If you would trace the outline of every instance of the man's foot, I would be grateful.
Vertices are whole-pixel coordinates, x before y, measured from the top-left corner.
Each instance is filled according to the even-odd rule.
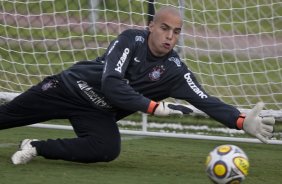
[[[12,156],[11,159],[13,164],[17,165],[20,164],[25,164],[33,159],[37,154],[36,148],[31,145],[31,142],[35,141],[39,141],[36,139],[24,139],[21,143],[19,147],[19,151],[15,152]]]

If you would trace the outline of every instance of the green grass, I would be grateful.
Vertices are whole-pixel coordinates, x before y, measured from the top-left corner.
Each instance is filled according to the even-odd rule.
[[[95,183],[100,184],[169,184],[173,183],[178,184],[190,183],[205,184],[210,183],[205,173],[205,169],[204,165],[207,154],[216,146],[223,144],[235,144],[242,148],[247,154],[250,160],[250,171],[244,183],[249,184],[265,184],[278,184],[282,179],[280,172],[282,166],[281,157],[282,145],[273,145],[208,141],[185,139],[167,138],[122,136],[122,151],[120,157],[114,161],[107,163],[83,164],[69,162],[58,160],[49,160],[39,157],[36,158],[28,164],[15,166],[11,164],[10,157],[17,149],[17,145],[19,141],[25,138],[37,138],[42,139],[62,137],[70,137],[74,136],[72,131],[55,130],[32,128],[25,127],[6,130],[2,130],[0,134],[0,171],[1,183],[18,184],[19,182],[25,184],[41,183],[42,184],[77,184],[75,183],[91,184]]]

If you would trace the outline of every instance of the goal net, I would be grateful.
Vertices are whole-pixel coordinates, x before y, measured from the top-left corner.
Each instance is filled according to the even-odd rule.
[[[9,100],[49,75],[57,73],[80,60],[92,60],[103,53],[111,40],[124,30],[130,28],[144,29],[152,12],[148,11],[148,4],[154,5],[155,10],[164,5],[170,5],[178,8],[184,19],[183,31],[176,48],[182,59],[196,75],[205,90],[224,101],[241,109],[250,109],[259,101],[263,101],[266,105],[266,114],[281,118],[282,98],[282,2],[278,0],[240,0],[236,1],[224,0],[203,0],[199,1],[187,0],[178,1],[168,0],[149,1],[143,0],[121,0],[117,1],[95,0],[66,1],[58,0],[0,0],[0,95],[2,99]]]

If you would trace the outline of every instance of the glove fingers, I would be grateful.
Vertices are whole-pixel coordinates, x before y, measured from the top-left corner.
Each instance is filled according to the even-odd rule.
[[[187,107],[182,105],[168,104],[168,106],[169,108],[175,110],[183,112],[181,113],[184,114],[189,114],[193,112],[193,110]]]
[[[264,130],[268,132],[271,132],[272,133],[274,128],[272,127],[274,126],[262,124],[261,126],[262,130]]]
[[[272,117],[265,117],[262,119],[262,123],[268,125],[272,125],[272,127],[275,123],[275,119]]]
[[[170,113],[172,115],[178,115],[182,116],[184,114],[180,111],[176,110],[171,110]]]
[[[273,126],[269,125],[262,124],[261,127],[262,128],[261,133],[264,137],[270,138],[274,137],[273,136],[274,129]]]
[[[170,108],[172,107],[169,107],[174,105],[166,102],[161,102],[156,109],[154,115],[163,116],[174,115],[178,115],[182,116],[183,115],[182,111],[179,111],[181,110]]]
[[[261,135],[265,137],[266,138],[272,138],[273,136],[273,132],[269,132],[269,131],[262,130],[261,133]]]
[[[254,108],[252,109],[250,113],[249,112],[247,117],[254,118],[252,117],[257,117],[263,108],[264,107],[264,103],[262,102],[258,102]]]
[[[263,136],[261,134],[257,134],[256,137],[261,141],[266,144],[268,144],[268,140]]]
[[[174,115],[181,115],[182,117],[183,113],[180,108],[177,107],[182,105],[168,104],[167,103],[167,107],[169,110],[169,114]]]

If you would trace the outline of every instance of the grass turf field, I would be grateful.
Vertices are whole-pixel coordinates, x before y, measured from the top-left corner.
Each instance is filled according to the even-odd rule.
[[[24,127],[6,130],[2,130],[0,134],[0,183],[7,183],[11,184],[26,183],[31,184],[36,183],[47,184],[81,183],[86,184],[90,183],[105,184],[168,184],[172,183],[177,184],[191,183],[204,184],[211,183],[205,173],[205,160],[209,151],[221,144],[235,144],[241,147],[247,154],[250,160],[250,172],[244,183],[248,184],[259,183],[277,184],[282,181],[282,177],[280,169],[282,167],[281,156],[282,146],[278,145],[273,145],[242,143],[222,142],[214,141],[168,138],[130,136],[122,135],[122,151],[120,157],[114,161],[107,163],[83,164],[69,162],[57,160],[48,160],[38,157],[26,165],[20,165],[16,166],[11,164],[10,157],[17,149],[19,141],[25,138],[37,138],[41,139],[63,137],[70,137],[74,136],[73,131],[43,129]]]

